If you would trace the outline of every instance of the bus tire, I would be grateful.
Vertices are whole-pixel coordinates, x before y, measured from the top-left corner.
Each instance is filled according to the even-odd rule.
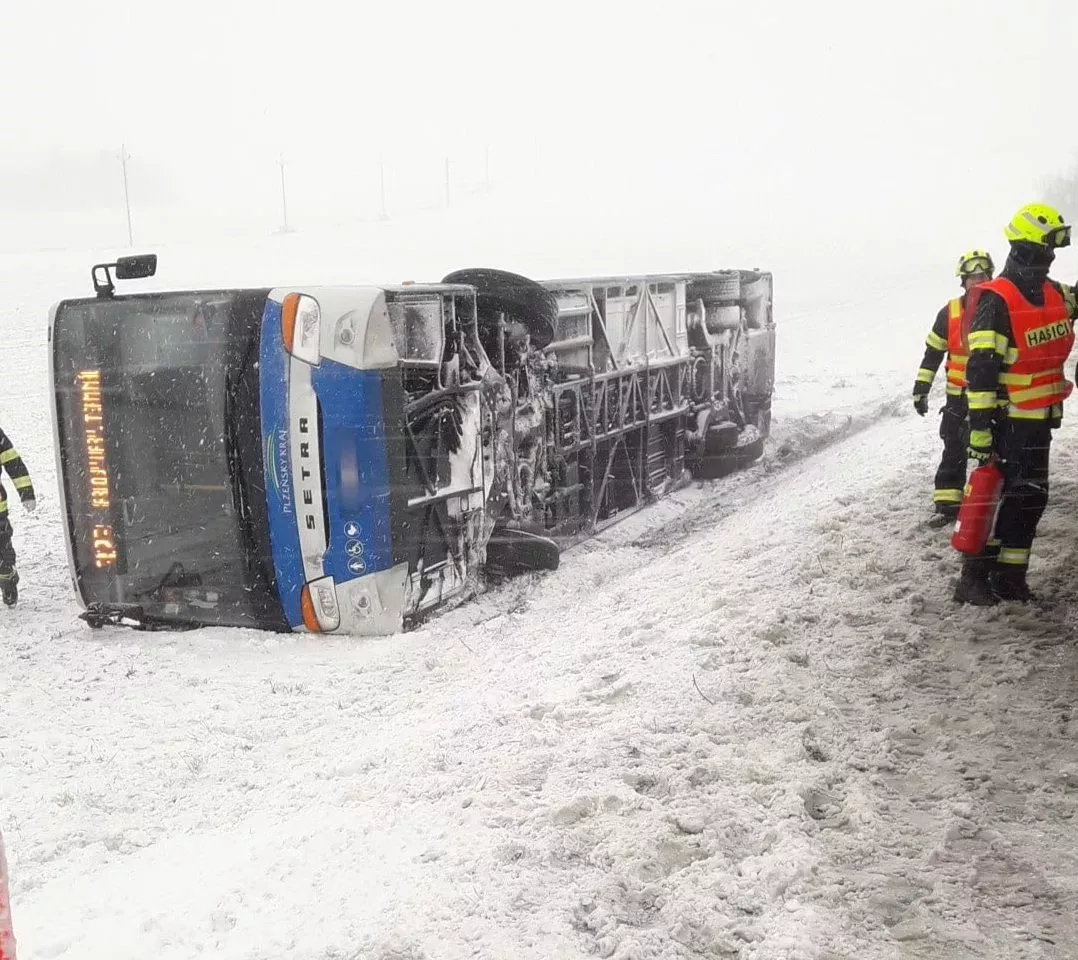
[[[726,421],[708,424],[702,446],[691,468],[694,479],[709,480],[722,478],[735,472],[741,464],[738,454],[738,440],[742,432],[735,423]]]
[[[534,348],[543,349],[553,341],[558,314],[557,298],[539,283],[528,278],[505,271],[489,268],[467,268],[450,273],[442,279],[442,283],[471,285],[477,289],[477,308],[480,320],[489,319],[494,314],[503,312],[509,317],[521,321],[527,328]]]
[[[765,438],[761,436],[750,443],[741,446],[736,449],[736,454],[739,468],[746,467],[759,459],[763,454],[765,442]]]
[[[485,569],[487,574],[496,579],[507,578],[531,572],[557,569],[560,563],[560,549],[557,543],[547,535],[539,524],[527,521],[510,520],[495,527],[487,544]]]

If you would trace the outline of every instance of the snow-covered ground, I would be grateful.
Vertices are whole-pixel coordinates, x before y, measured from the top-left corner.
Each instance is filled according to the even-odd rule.
[[[518,580],[405,636],[362,642],[209,630],[183,634],[92,633],[75,619],[60,537],[44,371],[43,315],[51,300],[88,289],[88,253],[1,257],[0,422],[16,439],[42,492],[38,513],[13,512],[24,592],[17,609],[0,611],[0,820],[7,842],[21,960],[187,958],[342,960],[739,957],[748,960],[1063,958],[1078,956],[1078,757],[1071,714],[1078,690],[1074,618],[1078,427],[1066,424],[1057,439],[1053,492],[1031,574],[1044,599],[1035,606],[968,612],[948,601],[958,563],[943,532],[925,525],[938,438],[905,399],[933,313],[951,290],[946,273],[882,281],[827,298],[809,283],[777,282],[780,332],[775,438],[761,464],[723,482],[689,489],[566,554],[557,574]],[[163,254],[163,284],[275,281],[286,264],[291,278],[340,279],[341,264],[287,236],[235,262],[180,248]],[[396,276],[407,236],[358,237],[348,254]],[[478,244],[456,263],[420,263],[417,280],[480,261],[545,275],[570,272],[555,263],[499,262]]]

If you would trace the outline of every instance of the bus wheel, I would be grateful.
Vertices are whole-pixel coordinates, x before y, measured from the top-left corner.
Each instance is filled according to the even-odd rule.
[[[539,524],[523,520],[510,520],[495,526],[487,545],[485,572],[494,579],[501,579],[541,570],[556,570],[560,563],[560,549],[557,543],[547,535]]]
[[[518,320],[524,324],[531,338],[531,345],[536,349],[543,349],[553,341],[558,314],[558,303],[554,295],[536,281],[505,271],[487,268],[470,268],[456,271],[444,277],[442,283],[471,285],[477,289],[476,303],[480,324],[493,319],[496,314],[505,313],[508,318]]]
[[[750,443],[735,448],[739,467],[745,467],[759,459],[762,455],[764,450],[765,438],[761,436]]]
[[[706,480],[722,478],[736,471],[740,467],[737,442],[741,432],[735,423],[728,421],[709,424],[702,447],[691,466],[691,471],[695,479]]]

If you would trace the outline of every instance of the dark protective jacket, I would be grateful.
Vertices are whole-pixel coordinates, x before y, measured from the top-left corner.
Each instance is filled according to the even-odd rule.
[[[15,489],[24,503],[36,500],[30,476],[27,469],[18,452],[4,431],[0,428],[0,464],[9,476]],[[2,483],[0,483],[0,514],[6,514],[8,510],[7,495]]]
[[[1007,393],[999,378],[1005,365],[1016,350],[1008,308],[1002,297],[990,290],[980,290],[968,321],[969,360],[966,368],[970,431],[989,431],[1000,410],[1006,410]],[[1016,241],[999,276],[1012,282],[1027,301],[1034,306],[1044,306],[1043,286],[1046,280],[1059,291],[1067,305],[1070,318],[1078,316],[1078,299],[1073,288],[1048,279],[1052,259],[1041,246]],[[1062,407],[1057,403],[1036,417],[1058,422],[1062,415]]]

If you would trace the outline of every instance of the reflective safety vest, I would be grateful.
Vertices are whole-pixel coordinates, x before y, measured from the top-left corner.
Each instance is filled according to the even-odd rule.
[[[1010,316],[1013,344],[1004,359],[1004,369],[999,379],[1006,389],[1009,403],[1021,409],[1044,409],[1061,402],[1071,394],[1074,385],[1065,378],[1063,367],[1075,342],[1075,335],[1067,306],[1058,290],[1046,281],[1043,287],[1044,305],[1039,307],[1028,302],[1012,282],[1002,277],[979,285],[983,289],[991,290],[1005,301]]]
[[[963,336],[962,318],[963,314],[963,305],[960,297],[949,301],[948,310],[946,377],[948,386],[962,390],[966,388],[966,368],[968,360],[968,348]]]

